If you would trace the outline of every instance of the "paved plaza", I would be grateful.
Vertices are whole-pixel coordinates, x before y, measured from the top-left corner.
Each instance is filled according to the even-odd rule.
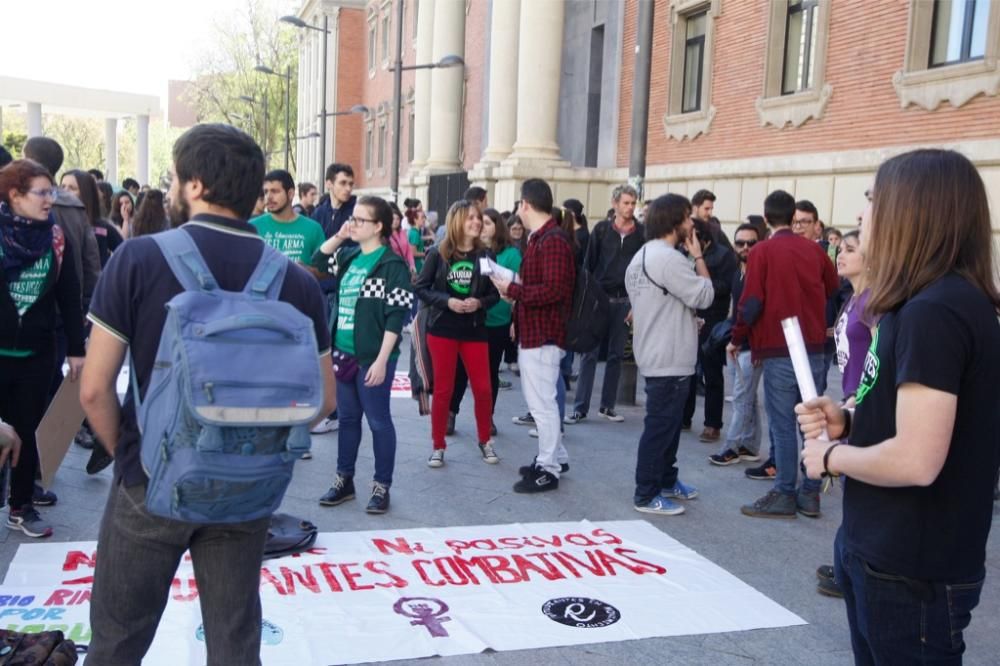
[[[743,517],[738,508],[764,494],[771,484],[744,478],[746,464],[718,467],[709,465],[706,458],[718,446],[698,442],[702,414],[696,412],[693,432],[682,433],[679,460],[682,479],[702,491],[699,498],[686,504],[687,512],[679,516],[651,516],[633,511],[631,500],[636,447],[642,424],[642,407],[619,407],[626,422],[617,424],[596,417],[596,403],[587,421],[565,428],[572,469],[561,479],[559,491],[529,497],[512,492],[518,466],[529,463],[537,448],[526,427],[512,425],[511,418],[525,411],[518,380],[508,373],[501,376],[514,381],[514,390],[501,392],[496,416],[499,465],[484,465],[475,446],[471,392],[466,398],[442,469],[430,469],[424,464],[431,448],[429,417],[419,417],[413,401],[397,399],[392,404],[399,439],[390,513],[380,516],[366,515],[364,496],[373,467],[369,433],[365,433],[356,480],[360,497],[336,508],[321,508],[316,500],[328,489],[336,464],[336,433],[314,437],[314,459],[300,462],[282,510],[311,520],[324,532],[550,521],[645,520],[722,567],[809,622],[806,626],[450,657],[440,660],[449,664],[705,664],[850,664],[852,660],[843,602],[815,593],[815,567],[832,561],[831,544],[841,517],[839,488],[824,496],[821,519],[766,520]],[[83,472],[88,453],[74,445],[54,485],[60,503],[41,511],[55,525],[55,541],[94,540],[111,479],[110,469],[92,478]],[[987,556],[987,581],[967,635],[966,664],[991,665],[998,663],[1000,636],[996,631],[1000,609],[1000,510],[996,507]],[[36,541],[5,529],[0,534],[0,572],[5,573],[19,545]],[[839,386],[840,376],[832,370],[831,386]]]

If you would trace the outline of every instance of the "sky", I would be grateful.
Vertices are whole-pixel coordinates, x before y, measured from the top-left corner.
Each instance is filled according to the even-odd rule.
[[[248,0],[15,0],[0,0],[0,19],[4,57],[0,59],[0,75],[111,90],[165,96],[168,79],[190,79],[198,51],[210,48],[216,22],[228,20],[246,4]],[[271,0],[281,13],[294,13],[301,4],[301,0]]]

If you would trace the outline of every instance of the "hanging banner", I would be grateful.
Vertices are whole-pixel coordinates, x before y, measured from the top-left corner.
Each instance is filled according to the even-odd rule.
[[[261,572],[263,615],[261,658],[266,666],[341,664],[509,650],[791,626],[805,621],[645,521],[593,522],[589,521],[319,534],[315,546],[304,554],[265,562]],[[90,639],[89,600],[96,557],[95,542],[21,544],[0,591],[0,626],[25,631],[59,628],[84,644]],[[196,584],[189,555],[184,557],[174,579],[167,608],[145,664],[204,663],[205,655]]]

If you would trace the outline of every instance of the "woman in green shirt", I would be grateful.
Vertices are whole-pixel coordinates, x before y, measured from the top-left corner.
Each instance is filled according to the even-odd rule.
[[[492,389],[492,404],[494,413],[500,386],[499,370],[505,351],[512,341],[512,305],[502,299],[487,311],[486,326],[489,355],[489,366]],[[513,243],[507,225],[501,221],[499,212],[490,208],[483,211],[483,225],[480,237],[485,247],[494,253],[498,264],[516,273],[519,271],[522,259],[521,251]],[[452,420],[457,415],[468,384],[468,377],[462,362],[457,365],[454,391],[451,402]],[[492,425],[492,434],[496,435],[495,420]]]

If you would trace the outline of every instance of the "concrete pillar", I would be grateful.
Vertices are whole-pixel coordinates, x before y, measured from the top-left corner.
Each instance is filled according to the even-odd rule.
[[[416,70],[415,75],[415,114],[414,159],[410,167],[417,168],[426,164],[430,151],[431,86],[432,70]],[[436,0],[420,0],[418,7],[416,64],[427,64],[432,62],[434,35],[434,17]]]
[[[520,36],[518,52],[517,107],[516,140],[511,159],[560,160],[557,132],[564,23],[565,3],[533,0],[522,4],[520,14]]]
[[[149,184],[149,115],[138,115],[137,120],[137,171],[136,178],[142,185]]]
[[[432,69],[431,92],[430,153],[427,159],[427,167],[435,171],[454,171],[461,169],[460,142],[463,117],[462,106],[465,73],[463,67]],[[465,34],[465,0],[435,0],[433,52],[431,62],[436,62],[448,55],[464,56]]]
[[[42,121],[42,111],[41,104],[36,102],[29,102],[26,104],[27,120],[27,133],[29,138],[38,136],[42,136],[43,132]]]
[[[114,185],[118,185],[118,157],[117,134],[117,118],[107,118],[105,122],[105,153],[106,157],[105,172],[105,177],[106,181]]]
[[[511,152],[516,139],[517,121],[517,97],[511,93],[517,89],[518,73],[518,61],[517,57],[520,25],[521,0],[494,0],[492,7],[490,42],[488,129],[488,144],[482,161],[498,162],[506,158]]]

